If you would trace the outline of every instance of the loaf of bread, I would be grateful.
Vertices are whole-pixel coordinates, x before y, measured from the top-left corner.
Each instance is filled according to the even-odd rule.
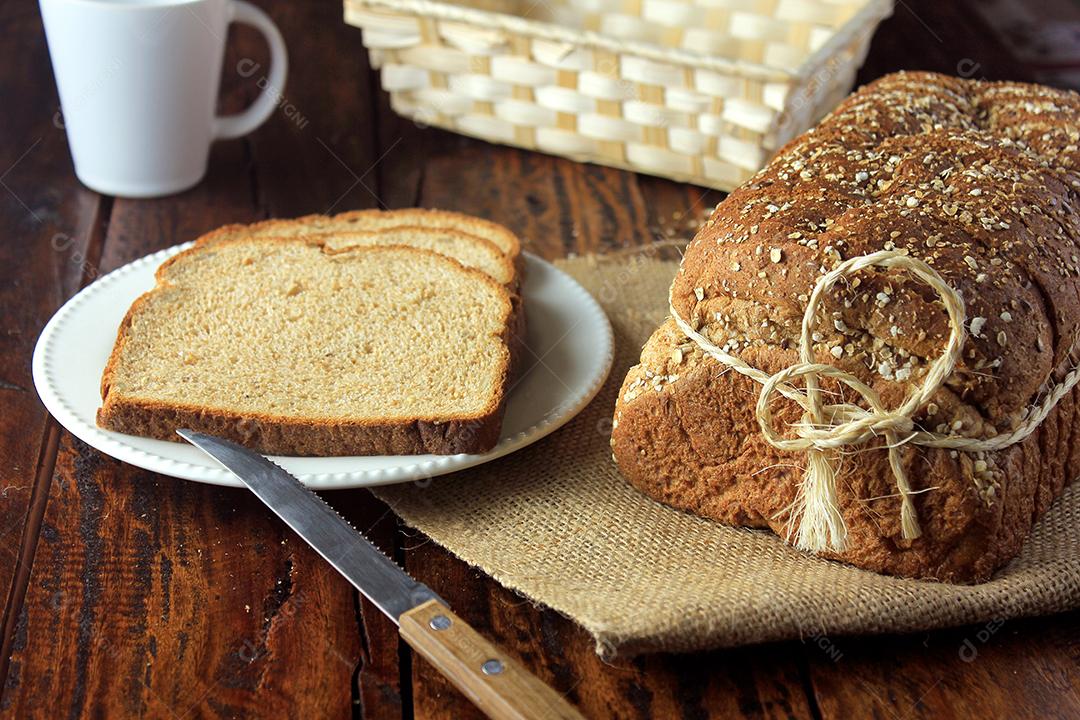
[[[796,543],[810,507],[837,511],[828,542],[811,548],[821,555],[883,573],[956,582],[981,581],[1016,555],[1034,523],[1080,470],[1075,353],[1080,326],[1080,218],[1075,211],[1080,183],[1080,95],[1033,85],[968,81],[922,72],[886,76],[853,94],[815,128],[787,145],[760,173],[721,202],[689,246],[671,289],[672,317],[655,332],[621,386],[611,439],[616,460],[627,480],[659,501],[729,524],[769,529]],[[805,410],[812,384],[837,412]],[[804,315],[815,289],[830,273],[835,283],[819,292],[804,336]],[[764,432],[767,426],[784,438],[804,441],[796,450]],[[763,379],[786,370],[762,400]],[[841,424],[854,417],[864,422],[862,435]],[[944,290],[925,284],[931,275],[943,282]],[[866,256],[876,264],[858,269]]]
[[[103,375],[98,423],[109,430],[175,441],[177,428],[188,428],[220,436],[264,452],[289,455],[370,455],[475,453],[489,450],[498,440],[511,363],[514,302],[507,288],[482,272],[437,252],[399,245],[331,244],[328,238],[241,237],[205,239],[166,262],[157,272],[157,286],[134,302],[118,331],[118,338]]]

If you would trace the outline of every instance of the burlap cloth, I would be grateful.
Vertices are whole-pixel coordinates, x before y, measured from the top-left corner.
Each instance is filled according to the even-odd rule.
[[[468,563],[479,567],[500,583],[573,619],[594,636],[600,655],[623,656],[655,651],[688,651],[821,634],[902,632],[1060,611],[1080,606],[1080,483],[1074,483],[1039,522],[1019,557],[990,581],[974,587],[889,578],[804,555],[769,533],[728,527],[668,508],[642,495],[620,478],[609,448],[610,420],[616,394],[628,367],[636,362],[640,348],[665,314],[668,287],[677,263],[638,256],[612,259],[578,258],[559,263],[603,304],[615,331],[616,353],[611,376],[595,400],[576,418],[546,439],[499,461],[430,482],[381,488],[375,492],[407,522]]]

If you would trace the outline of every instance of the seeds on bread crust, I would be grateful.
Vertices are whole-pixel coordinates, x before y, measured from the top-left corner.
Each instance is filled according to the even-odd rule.
[[[815,129],[789,143],[766,168],[722,202],[688,248],[672,289],[676,309],[714,343],[771,373],[796,361],[801,318],[816,280],[845,259],[885,249],[904,251],[930,264],[966,300],[969,335],[958,369],[916,420],[924,429],[978,438],[993,437],[1017,427],[1044,390],[1070,363],[1080,331],[1080,220],[1074,209],[1080,178],[1080,95],[1031,85],[966,81],[923,73],[899,73],[881,79],[851,96]],[[1070,479],[1080,474],[1080,455],[1071,451],[1080,430],[1075,390],[1029,439],[1005,450],[975,457],[949,450],[903,448],[906,473],[928,491],[917,498],[925,536],[913,542],[900,537],[892,475],[881,451],[845,454],[838,486],[851,549],[837,557],[864,567],[895,574],[962,581],[984,578],[1015,554],[1034,521]],[[690,353],[662,395],[640,391],[650,375],[664,374],[673,350],[687,340],[668,322],[651,337],[618,397],[613,446],[621,471],[634,485],[663,502],[730,523],[767,527],[782,534],[801,470],[799,457],[774,451],[763,442],[752,411],[758,388],[709,358]],[[874,271],[837,286],[824,304],[813,340],[817,360],[838,366],[875,388],[889,407],[898,405],[943,346],[948,327],[943,308],[917,284],[894,272]],[[776,415],[797,424],[802,411],[778,403]],[[782,263],[773,263],[772,248],[780,250]]]

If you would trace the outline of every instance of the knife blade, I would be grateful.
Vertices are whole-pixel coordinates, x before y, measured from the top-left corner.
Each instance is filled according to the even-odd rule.
[[[427,586],[413,578],[365,538],[321,498],[292,475],[262,455],[224,439],[182,428],[177,434],[219,462],[249,488],[267,506],[400,628],[399,632],[409,645],[429,661],[490,718],[579,718],[583,717],[566,699],[480,635],[450,610],[446,602]]]
[[[407,575],[399,566],[363,537],[319,496],[307,488],[295,477],[262,455],[225,440],[181,428],[177,433],[215,459],[239,479],[274,513],[299,535],[379,609],[396,623],[404,612],[429,600],[438,600],[446,605],[430,588]]]

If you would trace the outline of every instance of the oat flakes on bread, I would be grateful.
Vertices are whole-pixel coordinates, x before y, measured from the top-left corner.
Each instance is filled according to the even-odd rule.
[[[925,73],[900,73],[883,78],[852,95],[817,127],[788,144],[767,167],[722,202],[688,248],[672,289],[673,307],[716,344],[770,374],[796,364],[802,313],[817,279],[844,260],[888,248],[929,263],[965,300],[968,322],[963,357],[945,386],[914,416],[915,429],[983,440],[1013,430],[1074,366],[1080,323],[1080,219],[1074,211],[1080,182],[1080,95],[1033,85],[969,81]],[[902,538],[896,483],[879,441],[838,454],[837,501],[848,533],[846,550],[821,554],[882,573],[959,582],[983,580],[1016,555],[1035,521],[1080,471],[1076,390],[1061,399],[1031,436],[1001,451],[976,453],[912,445],[902,446],[903,468],[914,486],[922,537]],[[802,454],[778,451],[763,438],[753,409],[761,386],[706,355],[669,319],[649,340],[619,393],[612,442],[617,464],[630,482],[659,501],[726,523],[770,529],[785,538],[805,462]],[[896,407],[925,374],[928,361],[940,354],[950,326],[935,293],[902,272],[864,271],[826,296],[813,339],[814,360],[846,370],[879,392],[887,407]],[[772,404],[780,428],[801,421],[802,410],[784,399]],[[825,381],[824,390],[841,393],[841,387]]]
[[[224,437],[264,452],[291,455],[401,454],[483,452],[498,440],[511,359],[510,339],[513,304],[507,289],[484,274],[432,251],[400,246],[356,247],[329,251],[324,240],[296,237],[204,241],[164,263],[157,273],[157,286],[134,302],[122,324],[103,378],[98,423],[106,429],[175,441],[175,429],[186,427]]]

